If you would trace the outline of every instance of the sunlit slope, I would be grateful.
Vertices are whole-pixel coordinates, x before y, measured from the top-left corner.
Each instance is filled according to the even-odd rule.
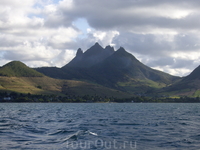
[[[193,70],[188,76],[182,78],[182,80],[168,87],[161,90],[161,92],[169,95],[172,95],[180,97],[181,96],[193,96],[195,97],[200,96],[200,66],[199,66]]]
[[[21,93],[41,94],[59,94],[61,91],[62,82],[59,81],[51,78],[45,77],[8,77],[0,76],[0,90],[3,91],[9,91]]]
[[[123,97],[127,97],[127,94],[113,89],[107,88],[97,84],[88,83],[83,81],[67,80],[63,80],[51,78],[44,75],[30,68],[21,62],[17,61],[14,61],[7,64],[0,68],[0,91],[5,91],[22,93],[39,94],[45,94],[68,95],[95,95],[104,96]]]
[[[0,76],[13,77],[41,77],[45,76],[43,74],[36,71],[35,70],[28,67],[23,63],[19,61],[14,61],[7,63],[7,64],[0,68]]]
[[[6,64],[0,68],[0,80],[1,90],[11,91],[23,93],[42,94],[46,94],[60,92],[60,86],[62,85],[61,82],[51,78],[47,77],[41,73],[38,72],[31,68],[30,68],[23,63],[19,61],[13,61]]]

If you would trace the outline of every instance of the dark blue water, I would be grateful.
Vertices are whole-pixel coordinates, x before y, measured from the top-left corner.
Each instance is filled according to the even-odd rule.
[[[40,104],[42,103],[23,103],[19,104],[9,103],[0,103],[0,149],[43,149],[51,150],[80,149],[105,149],[144,150],[148,149],[157,150],[167,150],[200,149],[200,104],[137,104],[133,103],[129,104],[104,103],[88,104],[50,103]]]

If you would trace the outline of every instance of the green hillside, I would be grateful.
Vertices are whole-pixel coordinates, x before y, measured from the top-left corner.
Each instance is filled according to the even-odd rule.
[[[0,76],[15,77],[41,77],[45,76],[43,74],[36,71],[35,70],[28,67],[23,63],[19,61],[13,61],[9,63],[0,68]]]
[[[183,78],[179,82],[175,83],[172,85],[168,87],[161,90],[160,91],[160,92],[165,94],[177,96],[177,97],[184,96],[199,97],[200,95],[200,66],[199,66],[193,70],[189,75]]]
[[[0,76],[0,92],[6,92],[4,91],[11,92],[37,94],[47,94],[64,95],[77,95],[81,96],[88,95],[93,96],[97,95],[103,97],[107,96],[108,97],[117,97],[119,98],[128,97],[132,96],[126,93],[116,90],[104,87],[100,85],[88,83],[87,82],[70,80],[63,80],[55,79],[47,77],[6,77]]]
[[[51,94],[63,96],[66,95],[73,95],[82,96],[87,95],[96,96],[94,95],[103,96],[101,97],[106,96],[112,97],[110,96],[119,97],[128,97],[126,93],[116,90],[108,88],[106,88],[100,85],[96,84],[89,83],[81,81],[69,80],[63,80],[51,78],[44,75],[31,68],[30,68],[21,62],[17,61],[13,61],[9,63],[0,68],[0,92],[6,92],[4,91],[11,92],[37,94]]]
[[[19,93],[42,94],[61,94],[61,90],[60,89],[62,84],[60,82],[50,78],[44,77],[6,77],[0,76],[0,91],[15,92]],[[50,83],[51,84],[46,84],[46,83]]]

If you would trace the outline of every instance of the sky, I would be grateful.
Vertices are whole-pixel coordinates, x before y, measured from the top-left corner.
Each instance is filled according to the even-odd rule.
[[[113,46],[116,51],[119,47],[123,47],[143,63],[148,66],[168,73],[172,75],[181,76],[186,76],[197,67],[200,65],[200,0],[108,0],[0,0],[0,64],[1,66],[11,61],[16,60],[21,61],[30,67],[56,66],[61,67],[68,63],[76,54],[77,49],[81,47],[84,52],[97,42],[103,47],[109,45]]]

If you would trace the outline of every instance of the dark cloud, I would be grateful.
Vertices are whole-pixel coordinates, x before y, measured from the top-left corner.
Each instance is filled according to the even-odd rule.
[[[195,66],[195,64],[193,60],[183,59],[179,58],[175,58],[177,59],[174,59],[174,64],[171,66],[174,68],[190,68],[191,66]]]
[[[152,67],[157,67],[160,66],[158,67],[170,66],[174,65],[175,61],[175,59],[171,57],[166,57],[168,56],[165,57],[155,58],[151,60],[148,62],[147,61],[147,65],[151,66]]]
[[[143,34],[125,33],[121,33],[121,34],[113,39],[113,42],[117,44],[115,45],[118,47],[122,45],[127,49],[132,52],[145,55],[158,56],[163,56],[167,55],[168,51],[172,49],[171,42],[161,39],[161,41],[158,41],[155,39],[159,38],[152,34]]]
[[[67,27],[72,26],[73,18],[70,17],[70,15],[63,15],[60,11],[60,15],[59,13],[57,14],[50,15],[47,17],[45,21],[44,26],[52,28],[57,28],[61,26],[63,26]]]
[[[198,51],[200,50],[200,46],[199,41],[200,41],[199,36],[198,34],[179,34],[175,36],[173,42],[174,45],[175,43],[176,47],[172,50],[179,51],[187,51],[189,52],[194,51]]]
[[[187,1],[183,0],[177,1],[161,0],[163,1],[155,0],[151,1],[147,0],[129,0],[125,2],[121,0],[115,1],[117,0],[103,0],[99,1],[95,0],[94,1],[88,0],[73,0],[74,5],[71,9],[67,9],[61,5],[59,11],[60,16],[63,20],[62,23],[72,21],[78,18],[86,18],[90,26],[94,28],[103,30],[108,29],[124,29],[124,30],[132,28],[132,29],[148,27],[154,28],[158,27],[161,28],[169,28],[178,30],[179,29],[198,29],[200,23],[199,19],[200,13],[194,10],[199,8],[196,6],[200,5],[198,1]],[[183,11],[187,12],[188,10],[188,15],[179,18],[174,18],[173,15],[177,15],[178,13],[182,13]],[[173,14],[173,10],[175,14]]]
[[[176,35],[166,35],[166,38],[165,35],[147,34],[138,34],[127,32],[129,33],[122,33],[114,38],[113,41],[116,45],[118,47],[123,45],[125,48],[132,52],[145,55],[148,55],[152,57],[160,56],[167,56],[171,55],[172,52],[188,52],[200,50],[200,46],[198,43],[199,39],[198,35],[193,34],[189,35],[180,34]]]
[[[192,71],[196,65],[198,66],[200,55],[198,52],[200,51],[200,19],[199,21],[200,13],[199,9],[200,5],[199,0],[135,0],[63,0],[53,3],[43,1],[28,0],[30,1],[23,0],[19,2],[12,0],[2,0],[0,4],[0,55],[2,60],[12,60],[16,59],[34,63],[47,64],[55,66],[59,63],[59,66],[65,65],[73,56],[78,48],[82,48],[84,51],[91,47],[97,41],[104,47],[109,44],[113,44],[117,50],[121,46],[133,54],[139,56],[140,60],[151,67],[160,68],[174,74],[179,75],[184,74],[184,67]],[[82,31],[73,23],[81,18],[87,22],[89,30]]]

